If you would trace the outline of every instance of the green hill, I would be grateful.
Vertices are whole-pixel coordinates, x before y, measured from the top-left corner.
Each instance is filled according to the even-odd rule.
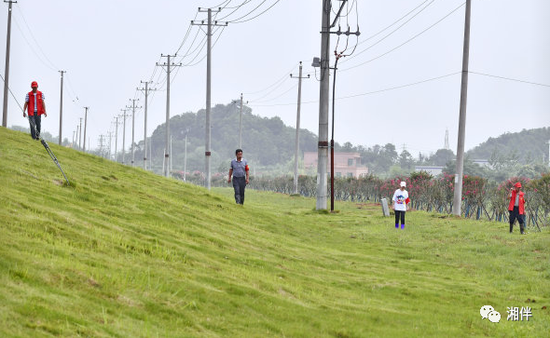
[[[274,171],[276,166],[283,165],[294,159],[296,131],[294,127],[286,126],[279,117],[265,118],[253,114],[251,109],[245,106],[243,110],[242,123],[242,145],[246,159],[254,163],[256,168],[267,168]],[[205,132],[206,114],[204,108],[196,113],[189,112],[177,115],[170,119],[170,133],[172,137],[172,146],[173,166],[175,170],[183,170],[185,154],[185,136],[188,135],[188,171],[204,171]],[[227,164],[234,156],[235,151],[239,146],[239,119],[240,111],[235,104],[222,105],[218,104],[212,108],[211,130],[212,134],[212,166],[213,172],[219,171],[224,173],[228,171]],[[153,168],[158,173],[162,172],[162,163],[166,139],[165,133],[166,128],[164,123],[156,128],[151,135]],[[311,132],[305,129],[300,129],[300,151],[317,151],[317,137]],[[143,141],[137,146],[136,158],[143,158]]]
[[[550,139],[550,126],[536,129],[524,130],[517,133],[505,133],[495,138],[491,138],[472,149],[467,152],[471,159],[486,159],[495,162],[499,162],[516,161],[523,164],[540,163],[548,163],[548,142]]]
[[[507,224],[471,221],[420,212],[407,213],[407,227],[404,231],[393,229],[392,219],[382,218],[379,206],[337,202],[338,213],[316,212],[314,200],[248,190],[245,207],[234,204],[229,187],[211,191],[51,144],[72,185],[64,186],[62,176],[41,145],[25,134],[0,127],[0,284],[0,337],[92,336],[97,337],[259,337],[274,336],[297,337],[438,337],[479,336],[544,337],[550,332],[550,247],[550,228],[537,232],[532,228],[527,236],[507,233]],[[522,321],[507,321],[507,307],[530,308],[532,316]],[[499,324],[480,317],[480,307],[490,305],[503,316]]]

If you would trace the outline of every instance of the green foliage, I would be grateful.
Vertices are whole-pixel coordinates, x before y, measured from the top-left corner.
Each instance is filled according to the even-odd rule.
[[[252,114],[251,109],[245,106],[243,110],[242,123],[242,147],[244,151],[244,156],[256,170],[269,170],[275,166],[294,158],[295,141],[296,133],[295,128],[285,126],[280,117],[264,118]],[[173,170],[182,170],[185,156],[185,136],[188,136],[188,151],[187,166],[188,172],[204,169],[205,126],[206,114],[205,109],[195,113],[188,112],[170,118],[170,131],[173,141]],[[212,169],[224,168],[223,172],[226,173],[230,160],[235,156],[235,151],[239,146],[239,121],[240,111],[235,104],[223,105],[219,104],[212,108],[212,148]],[[165,124],[161,124],[154,131],[152,137],[152,155],[155,171],[161,173],[162,163],[165,144]],[[317,150],[317,137],[306,129],[300,129],[300,152]],[[142,158],[142,143],[136,152],[136,158]]]
[[[518,133],[507,133],[495,138],[490,138],[467,153],[471,158],[482,159],[492,159],[494,167],[498,170],[500,166],[508,166],[512,163],[516,162],[520,164],[529,164],[541,162],[545,159],[547,164],[548,148],[547,141],[550,140],[550,127],[537,128],[539,129],[523,130]]]
[[[0,337],[84,336],[89,337],[362,337],[521,336],[544,337],[550,330],[550,276],[548,269],[550,234],[547,229],[527,236],[509,235],[505,225],[491,222],[477,222],[417,211],[408,213],[406,230],[394,230],[393,219],[383,218],[379,205],[338,202],[339,213],[315,212],[313,199],[249,190],[245,207],[233,203],[231,188],[219,188],[209,192],[204,189],[55,145],[50,145],[73,184],[63,187],[61,174],[41,146],[22,133],[0,128],[0,206]],[[506,322],[506,308],[513,306],[531,306],[533,316],[529,322]],[[489,303],[503,315],[500,324],[480,319],[479,308]],[[376,179],[372,177],[360,181],[365,184]]]

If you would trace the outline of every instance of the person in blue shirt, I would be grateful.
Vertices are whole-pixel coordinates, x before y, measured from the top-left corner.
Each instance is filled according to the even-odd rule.
[[[246,160],[242,157],[243,153],[242,149],[237,149],[235,153],[237,157],[231,161],[231,165],[229,170],[229,174],[228,183],[232,183],[234,188],[235,194],[235,200],[237,204],[244,204],[245,194],[245,190],[246,186],[249,182],[249,167]]]

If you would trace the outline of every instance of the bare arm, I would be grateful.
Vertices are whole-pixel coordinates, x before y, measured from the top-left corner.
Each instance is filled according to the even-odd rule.
[[[231,179],[233,171],[232,167],[231,169],[230,167],[229,172],[228,183],[231,183]]]

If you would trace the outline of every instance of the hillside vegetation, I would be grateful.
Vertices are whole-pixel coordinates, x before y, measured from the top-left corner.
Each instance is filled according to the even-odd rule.
[[[68,186],[40,143],[23,133],[0,127],[0,220],[0,337],[92,336],[97,337],[356,337],[475,336],[544,337],[550,332],[550,231],[508,234],[507,224],[465,220],[417,211],[408,213],[406,230],[395,230],[392,219],[382,217],[380,206],[337,202],[338,213],[316,212],[313,199],[249,190],[245,206],[235,205],[230,187],[210,191],[66,148],[50,145],[72,184]],[[531,308],[530,321],[507,321],[507,307]],[[499,324],[481,318],[480,307],[490,305],[503,316]]]

